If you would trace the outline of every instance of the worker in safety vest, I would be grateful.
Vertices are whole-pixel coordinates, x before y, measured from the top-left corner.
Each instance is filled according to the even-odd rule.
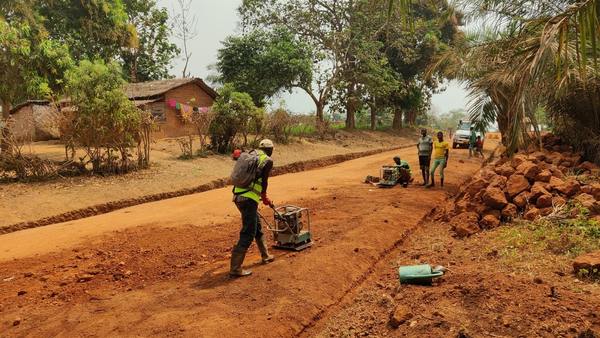
[[[231,277],[241,277],[251,275],[251,271],[242,269],[242,265],[247,251],[254,239],[261,254],[263,264],[267,264],[273,261],[274,257],[269,254],[258,213],[258,204],[262,201],[263,205],[272,206],[273,204],[267,196],[268,178],[273,165],[272,155],[274,146],[271,140],[265,139],[260,142],[258,151],[259,161],[257,176],[251,187],[234,187],[234,198],[233,200],[241,214],[242,220],[242,227],[239,240],[232,250],[230,272]]]

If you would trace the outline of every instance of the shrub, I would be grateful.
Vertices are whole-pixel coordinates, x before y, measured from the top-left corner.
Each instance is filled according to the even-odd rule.
[[[200,147],[198,151],[201,154],[205,152],[206,147],[209,134],[210,127],[215,117],[215,113],[210,110],[206,111],[194,110],[191,121],[199,137]]]
[[[268,115],[267,129],[268,134],[277,142],[280,143],[288,143],[294,126],[294,120],[292,116],[283,108],[279,108]]]
[[[246,93],[236,92],[231,85],[225,85],[219,92],[219,96],[213,105],[213,109],[215,116],[211,124],[209,129],[211,137],[211,142],[213,149],[220,153],[227,153],[233,148],[236,136],[242,134],[244,146],[248,144],[247,138],[253,124],[259,117],[260,111],[254,104],[250,96]]]
[[[93,173],[113,173],[126,172],[137,166],[132,160],[131,150],[137,145],[138,149],[145,148],[139,145],[143,140],[147,141],[147,137],[141,137],[143,126],[148,123],[142,117],[141,111],[128,99],[123,90],[124,83],[120,66],[115,61],[107,64],[101,61],[91,62],[84,59],[79,66],[69,71],[66,76],[67,80],[66,93],[71,99],[73,107],[73,118],[70,126],[63,128],[72,134],[65,137],[76,146],[81,147],[85,150],[86,156],[80,160],[85,165],[91,162]]]

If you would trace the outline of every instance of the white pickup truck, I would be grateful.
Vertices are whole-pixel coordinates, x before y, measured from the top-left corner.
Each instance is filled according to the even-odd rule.
[[[452,145],[454,149],[463,147],[468,148],[469,144],[470,133],[470,129],[473,124],[469,121],[460,121],[458,125],[457,129],[453,137]],[[476,136],[481,136],[482,142],[484,142],[484,136],[481,132],[476,132]]]

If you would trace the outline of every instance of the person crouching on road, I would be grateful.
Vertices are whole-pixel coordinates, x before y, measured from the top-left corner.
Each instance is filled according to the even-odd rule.
[[[247,188],[234,187],[234,198],[233,200],[241,214],[242,222],[242,227],[239,240],[232,250],[230,270],[230,276],[235,277],[249,276],[252,272],[249,270],[243,270],[242,267],[247,251],[254,239],[261,254],[263,264],[267,264],[273,261],[274,257],[269,254],[258,213],[258,205],[261,200],[263,204],[269,206],[273,205],[267,196],[268,180],[273,164],[272,156],[274,144],[271,140],[265,139],[260,142],[258,153],[259,158],[258,173],[251,190]]]
[[[431,183],[427,187],[435,187],[435,173],[437,168],[440,167],[440,176],[441,186],[444,187],[444,169],[447,167],[449,155],[449,145],[447,141],[444,141],[444,134],[440,131],[437,135],[437,139],[434,143],[434,161],[433,166],[430,173],[431,179]]]
[[[412,175],[409,163],[407,161],[401,160],[400,156],[397,156],[393,159],[395,163],[398,170],[398,178],[397,183],[401,185],[402,187],[407,188],[410,182],[412,182]]]

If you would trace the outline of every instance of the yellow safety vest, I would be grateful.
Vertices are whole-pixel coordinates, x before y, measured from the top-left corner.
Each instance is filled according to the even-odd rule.
[[[261,150],[257,151],[259,157],[259,161],[258,168],[260,174],[261,172],[261,177],[259,177],[248,187],[240,188],[242,187],[234,187],[234,191],[233,191],[236,196],[241,196],[252,199],[258,203],[261,199],[262,187],[262,171],[266,163],[269,158],[268,155]]]

